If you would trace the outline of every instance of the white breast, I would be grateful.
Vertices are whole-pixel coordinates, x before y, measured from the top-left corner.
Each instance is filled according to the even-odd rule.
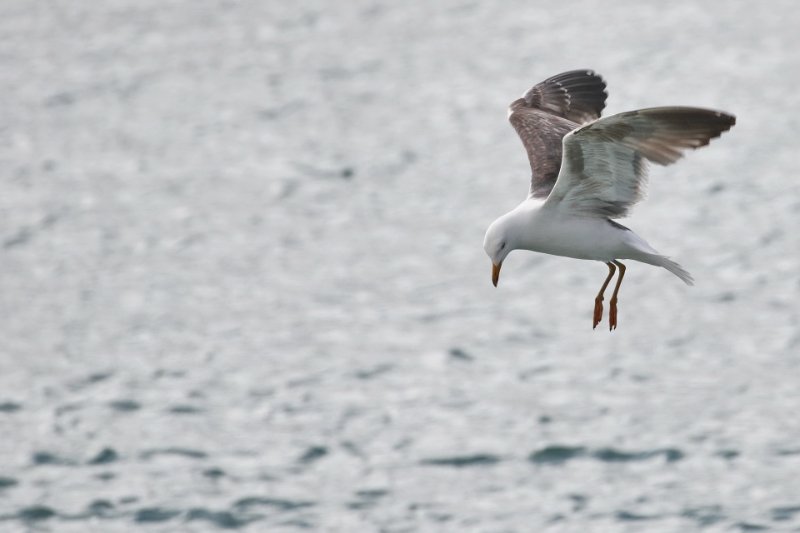
[[[546,209],[537,209],[530,213],[530,221],[521,242],[523,248],[538,252],[581,259],[607,261],[626,256],[630,246],[630,231],[615,225],[603,218],[562,215],[554,211]]]

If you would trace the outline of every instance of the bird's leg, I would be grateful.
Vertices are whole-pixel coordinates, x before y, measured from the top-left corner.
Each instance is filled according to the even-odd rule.
[[[612,262],[608,262],[607,265],[609,269],[609,273],[598,293],[595,299],[595,303],[593,321],[593,329],[595,329],[602,319],[603,306],[602,304],[604,291],[605,291],[616,270],[615,266]]]
[[[610,302],[609,327],[610,330],[616,329],[617,325],[617,300],[618,294],[626,269],[625,265],[615,260],[614,263],[620,268],[620,273],[614,290]]]

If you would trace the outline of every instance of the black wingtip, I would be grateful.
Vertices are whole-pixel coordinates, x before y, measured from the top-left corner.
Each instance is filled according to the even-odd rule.
[[[586,68],[567,71],[550,77],[534,86],[522,96],[526,106],[542,110],[569,120],[576,123],[585,123],[596,119],[600,117],[608,95],[605,82],[601,76],[591,69]]]

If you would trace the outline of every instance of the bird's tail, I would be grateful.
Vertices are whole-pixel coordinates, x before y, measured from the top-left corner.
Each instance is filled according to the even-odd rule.
[[[694,280],[691,274],[682,267],[681,265],[665,256],[657,254],[648,254],[648,258],[643,261],[664,268],[679,278],[685,283],[690,286],[694,285]]]

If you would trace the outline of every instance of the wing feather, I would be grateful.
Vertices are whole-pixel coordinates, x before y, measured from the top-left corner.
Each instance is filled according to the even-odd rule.
[[[570,211],[590,216],[617,218],[627,215],[631,207],[643,197],[647,174],[647,161],[667,166],[681,158],[686,150],[704,146],[734,125],[736,117],[717,111],[687,107],[658,107],[622,113],[594,121],[567,134],[563,139],[563,156],[560,173],[547,201],[549,205],[559,204]]]
[[[511,103],[509,110],[509,120],[521,139],[527,153],[532,173],[530,194],[535,197],[547,197],[556,181],[562,161],[562,138],[583,123],[597,119],[604,108],[607,95],[605,91],[605,83],[600,76],[589,70],[574,70],[554,76],[532,87],[520,98]]]

